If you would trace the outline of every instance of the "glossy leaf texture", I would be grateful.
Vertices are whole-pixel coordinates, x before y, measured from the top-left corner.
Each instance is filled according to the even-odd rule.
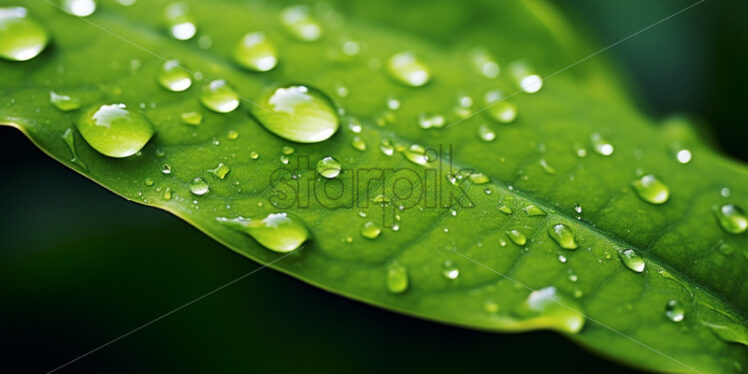
[[[82,18],[67,13],[54,2],[36,1],[21,4],[49,32],[50,42],[39,55],[25,62],[1,61],[0,123],[17,127],[50,156],[127,199],[169,211],[240,254],[335,293],[395,311],[466,327],[496,331],[555,330],[601,354],[642,368],[672,372],[739,372],[746,366],[748,242],[742,208],[748,207],[748,169],[707,148],[682,119],[657,125],[633,107],[610,69],[596,58],[557,75],[553,74],[594,51],[544,2],[338,2],[305,5],[220,0],[177,3],[141,0],[127,6],[115,1],[99,1],[94,13]],[[136,132],[142,150],[111,148],[122,143],[80,136],[92,127],[82,119],[102,104],[116,113],[110,128]],[[313,103],[285,117],[278,86],[291,96],[300,86],[314,94]],[[283,236],[273,236],[273,225],[280,225]],[[541,84],[533,75],[552,77]]]

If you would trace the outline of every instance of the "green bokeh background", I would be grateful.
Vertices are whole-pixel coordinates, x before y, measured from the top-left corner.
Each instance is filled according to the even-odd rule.
[[[0,128],[2,222],[0,226],[0,353],[4,368],[22,372],[48,371],[258,267],[258,265],[224,248],[167,213],[128,203],[50,160],[14,129]],[[369,372],[417,370],[436,372],[494,371],[499,372],[626,372],[631,370],[585,351],[555,333],[495,334],[466,330],[410,318],[343,299],[266,268],[229,287],[70,365],[63,372],[153,372],[346,371]],[[693,115],[718,147],[732,157],[748,160],[748,128],[745,123],[745,89],[748,85],[748,55],[738,51],[748,45],[748,25],[743,20],[748,2],[708,0],[701,5],[606,52],[603,57],[620,66],[643,110],[658,118],[675,112]],[[692,3],[687,1],[622,1],[560,0],[555,2],[601,46],[610,44]]]

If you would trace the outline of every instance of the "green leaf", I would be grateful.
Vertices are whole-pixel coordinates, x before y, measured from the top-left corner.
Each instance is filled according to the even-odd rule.
[[[78,19],[45,0],[28,3],[29,15],[50,31],[51,42],[40,55],[26,62],[0,62],[3,90],[0,96],[0,122],[17,127],[52,157],[125,198],[172,212],[236,252],[327,290],[402,313],[473,328],[500,331],[553,329],[604,355],[647,369],[677,372],[735,372],[748,364],[745,346],[746,331],[748,240],[740,228],[740,210],[727,210],[733,217],[719,217],[721,205],[747,206],[748,169],[711,151],[680,120],[658,127],[635,109],[606,65],[594,59],[557,75],[553,74],[592,52],[551,8],[541,2],[477,2],[467,5],[452,2],[345,2],[309,8],[312,19],[297,20],[321,24],[321,40],[280,21],[281,7],[235,1],[191,1],[180,19],[196,22],[198,35],[184,42],[170,37],[161,2],[141,0],[129,7],[102,1],[93,16]],[[283,134],[282,126],[257,123],[268,88],[297,81],[328,95],[343,112],[338,131],[330,139],[311,144],[291,143],[300,133]],[[101,104],[121,104],[151,121],[156,133],[139,153],[123,158],[109,158],[91,148],[78,131],[82,117]],[[234,62],[236,46],[246,33],[261,30],[278,51],[278,66],[260,74]],[[387,74],[389,56],[411,50],[429,69],[431,80],[422,87],[410,87]],[[538,93],[513,95],[475,116],[468,115],[484,106],[484,94],[500,88],[506,97],[519,89],[513,74],[525,65],[548,79]],[[165,60],[177,59],[192,75],[192,87],[182,91],[160,79]],[[497,59],[501,68],[497,79],[475,68],[475,46]],[[341,174],[331,180],[318,176],[317,162],[330,155],[342,165]],[[286,212],[283,229],[291,235],[273,239],[266,216]],[[515,106],[518,117],[511,123],[495,123],[496,108],[510,109]],[[132,135],[132,118],[112,126],[120,137]],[[694,159],[681,164],[675,154],[688,148]],[[281,254],[308,234],[312,235],[299,250]],[[150,133],[137,119],[138,142]],[[319,120],[329,120],[328,111],[310,111]],[[239,109],[222,113],[241,97]],[[205,87],[220,78],[228,84]]]

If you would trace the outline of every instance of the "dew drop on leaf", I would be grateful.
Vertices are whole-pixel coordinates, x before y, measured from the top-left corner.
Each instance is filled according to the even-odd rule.
[[[285,139],[302,143],[314,143],[323,141],[331,137],[339,129],[339,120],[336,109],[328,97],[320,91],[312,87],[304,85],[290,85],[266,90],[259,101],[259,105],[251,108],[254,115],[267,130]]]
[[[361,151],[365,151],[367,147],[365,142],[358,136],[356,136],[352,139],[351,143],[352,147],[357,150]]]
[[[487,125],[485,124],[481,124],[478,129],[478,134],[480,139],[485,142],[491,142],[495,140],[496,136],[495,132]]]
[[[469,177],[469,179],[473,184],[482,185],[480,184],[485,184],[490,182],[490,178],[486,175],[482,173],[471,173]]]
[[[215,168],[208,170],[208,171],[216,177],[221,180],[223,180],[230,171],[230,168],[224,164],[223,163],[219,163]]]
[[[477,48],[470,52],[470,61],[476,72],[487,78],[496,78],[500,72],[500,67],[491,54],[486,50],[482,48]]]
[[[238,95],[231,86],[229,86],[225,80],[213,80],[202,88],[200,100],[203,105],[209,109],[219,113],[229,113],[236,109],[240,104]]]
[[[548,232],[549,236],[563,249],[576,249],[577,247],[572,229],[566,225],[561,223],[557,223],[549,227]]]
[[[618,252],[620,258],[625,266],[629,269],[635,272],[640,273],[644,271],[646,264],[643,258],[639,255],[632,249],[626,249]]]
[[[429,82],[431,75],[430,68],[415,55],[415,53],[409,51],[405,51],[394,54],[387,60],[387,70],[391,77],[398,82],[408,86],[419,87],[424,85]]]
[[[531,292],[520,309],[518,314],[523,317],[529,320],[534,320],[540,325],[553,329],[569,333],[576,333],[580,331],[585,323],[585,318],[578,304],[573,300],[561,293],[554,287],[546,287]]]
[[[281,152],[285,155],[290,155],[294,153],[295,151],[296,150],[292,147],[288,146],[284,146],[281,148]]]
[[[388,291],[392,293],[397,294],[404,292],[408,287],[409,281],[407,269],[403,266],[397,263],[393,263],[388,266],[387,271],[386,286]]]
[[[148,119],[139,112],[130,110],[126,105],[121,103],[97,106],[90,109],[82,115],[77,124],[78,130],[89,145],[100,153],[110,157],[121,158],[130,156],[141,150],[154,134],[154,128]]]
[[[413,163],[420,165],[425,165],[429,163],[428,157],[426,154],[426,150],[423,146],[416,144],[412,144],[406,151],[405,149],[404,155],[407,159]]]
[[[192,79],[190,73],[181,66],[180,65],[178,60],[167,60],[163,65],[159,74],[158,79],[159,84],[166,89],[173,92],[181,92],[187,90],[192,84]]]
[[[329,179],[336,178],[340,174],[341,170],[341,165],[334,157],[328,156],[319,160],[316,166],[316,169],[319,174],[325,178]]]
[[[460,270],[459,269],[452,261],[448,260],[442,263],[442,275],[446,278],[452,280],[458,278],[460,274]]]
[[[197,112],[185,112],[180,115],[180,117],[183,123],[191,125],[197,125],[201,124],[203,119],[203,115]]]
[[[309,238],[309,232],[303,221],[286,213],[274,213],[260,219],[252,219],[239,217],[231,219],[222,217],[216,219],[221,224],[249,235],[257,241],[262,246],[272,251],[280,253],[288,253],[300,247],[302,243]]]
[[[252,151],[249,153],[249,157],[253,160],[257,160],[259,157],[260,156],[258,152],[256,151]]]
[[[632,185],[638,196],[643,199],[643,200],[652,204],[663,204],[668,200],[670,192],[667,186],[653,175],[648,174],[632,182]]]
[[[501,204],[498,209],[503,213],[508,214],[512,214],[512,209],[508,206],[505,204]]]
[[[680,303],[676,300],[669,300],[666,304],[665,310],[665,314],[668,319],[673,322],[680,322],[684,319],[685,315],[685,310]]]
[[[373,222],[371,221],[367,221],[362,227],[360,231],[361,235],[369,239],[374,239],[379,236],[381,232],[381,228]]]
[[[446,119],[442,115],[434,114],[429,114],[421,113],[418,118],[418,126],[424,129],[436,128],[440,128],[444,127],[446,123]]]
[[[493,90],[487,92],[484,96],[485,105],[487,106],[484,112],[487,117],[492,120],[499,123],[511,123],[517,118],[517,109],[515,105],[504,98],[500,90]]]
[[[63,0],[60,5],[63,10],[67,13],[79,17],[85,17],[90,15],[94,13],[96,9],[96,4],[94,0]]]
[[[686,164],[690,162],[692,158],[692,154],[690,150],[686,149],[680,149],[676,154],[676,158],[678,162],[682,164]]]
[[[189,5],[184,2],[176,2],[166,6],[164,14],[164,18],[169,32],[172,37],[178,40],[188,40],[195,36],[197,29],[192,17],[189,12]]]
[[[246,33],[236,46],[234,50],[234,60],[241,66],[252,71],[265,72],[274,68],[278,62],[278,55],[275,47],[267,38],[264,33],[259,32]]]
[[[602,136],[598,133],[594,133],[590,136],[590,140],[595,151],[597,153],[604,156],[610,156],[614,151],[613,145],[606,140],[602,138]]]
[[[526,244],[527,240],[525,235],[521,231],[514,229],[507,231],[507,235],[511,241],[515,243],[516,245],[523,246]]]
[[[526,215],[531,216],[544,216],[547,214],[542,209],[533,204],[528,204],[524,209]]]
[[[529,64],[523,61],[519,61],[511,64],[509,67],[510,74],[515,81],[518,87],[523,91],[527,93],[536,93],[543,87],[543,80],[539,75],[534,73],[533,69],[529,65]]]
[[[748,218],[743,210],[739,207],[733,204],[724,204],[715,210],[715,214],[720,225],[727,233],[738,234],[745,232],[748,227]]]
[[[55,107],[61,111],[67,112],[79,109],[81,105],[79,99],[75,98],[69,96],[56,93],[54,91],[50,91],[50,101]]]
[[[13,61],[27,61],[37,56],[46,46],[49,40],[49,35],[46,29],[34,20],[28,17],[28,10],[24,7],[4,7],[0,9],[0,57]]]
[[[196,177],[190,182],[189,187],[191,193],[195,195],[200,196],[207,194],[209,191],[209,185],[206,180],[200,177]]]
[[[292,36],[297,39],[308,42],[315,41],[321,38],[323,31],[321,24],[314,18],[309,7],[305,5],[294,5],[283,9],[280,15],[281,23],[286,31]]]

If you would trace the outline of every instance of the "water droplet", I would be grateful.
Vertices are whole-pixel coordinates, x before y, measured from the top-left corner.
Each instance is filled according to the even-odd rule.
[[[484,96],[484,101],[487,106],[484,112],[487,117],[494,121],[501,123],[511,123],[517,118],[517,109],[515,105],[504,98],[500,90],[493,90],[487,92]]]
[[[212,80],[208,85],[203,86],[200,98],[201,103],[209,109],[219,113],[229,113],[236,109],[240,104],[238,95],[233,88],[229,86],[225,80]]]
[[[361,235],[369,239],[374,239],[379,236],[381,232],[381,228],[371,221],[367,221],[362,227],[360,231]]]
[[[339,120],[336,109],[330,99],[320,91],[312,87],[303,85],[290,85],[266,90],[261,99],[258,107],[252,107],[253,113],[262,125],[271,132],[285,139],[302,143],[314,143],[323,141],[331,137],[337,130],[339,126]]]
[[[388,142],[384,140],[383,140],[379,148],[382,153],[387,156],[392,156],[394,153],[394,147]]]
[[[745,232],[748,227],[748,218],[743,210],[738,206],[731,204],[724,204],[715,210],[716,217],[721,227],[729,233],[738,234]]]
[[[92,0],[63,0],[61,4],[62,9],[67,13],[79,17],[85,17],[90,15],[94,13],[96,9],[96,3]]]
[[[171,166],[168,164],[163,164],[161,168],[162,175],[163,174],[167,174],[165,175],[171,174]]]
[[[479,48],[472,51],[470,55],[470,59],[474,69],[480,74],[487,78],[495,78],[499,75],[500,71],[500,66],[490,54],[489,52],[484,49]]]
[[[584,211],[583,210],[582,206],[578,203],[576,203],[573,208],[576,213],[580,214]]]
[[[474,184],[480,185],[481,184],[485,184],[490,182],[490,178],[484,174],[480,173],[471,173],[469,177],[469,180]]]
[[[162,196],[164,200],[171,200],[172,196],[172,192],[171,188],[167,187],[164,191]]]
[[[252,71],[263,72],[273,69],[278,64],[278,55],[275,47],[266,37],[264,33],[260,32],[246,33],[234,49],[234,60],[241,66]]]
[[[196,177],[190,182],[189,187],[190,191],[195,195],[199,196],[204,195],[209,192],[209,186],[206,180],[200,177]]]
[[[526,93],[536,93],[543,87],[543,81],[541,77],[533,72],[533,70],[526,62],[520,61],[511,64],[509,68],[511,74],[518,86]]]
[[[686,149],[682,149],[677,152],[676,157],[678,162],[682,164],[686,164],[690,162],[692,158],[692,154],[690,150]]]
[[[249,235],[264,247],[272,251],[280,253],[287,253],[299,248],[302,243],[308,239],[310,235],[308,230],[304,223],[299,219],[286,213],[273,213],[261,219],[249,219],[240,217],[232,219],[224,218],[217,218],[218,222],[233,229],[240,231]]]
[[[418,118],[418,123],[420,127],[424,129],[437,128],[442,128],[446,124],[446,120],[442,115],[434,114],[435,115],[429,114],[420,114]]]
[[[563,255],[558,255],[558,258],[559,262],[564,263],[568,262],[567,261],[567,258]]]
[[[731,192],[730,188],[726,187],[722,187],[720,191],[720,195],[725,198],[729,197],[731,196]]]
[[[309,42],[318,40],[322,35],[323,29],[320,23],[312,16],[310,7],[303,5],[295,5],[283,9],[280,16],[281,23],[290,35],[300,40]]]
[[[288,156],[284,155],[281,155],[280,158],[281,163],[286,164],[288,164],[290,160],[289,160]]]
[[[685,310],[680,304],[677,300],[669,300],[666,305],[665,310],[665,314],[667,318],[671,321],[676,322],[681,322],[684,318],[685,314]]]
[[[80,100],[69,96],[60,94],[50,91],[50,102],[58,109],[64,112],[67,112],[79,109],[81,105]]]
[[[183,123],[193,125],[197,125],[201,124],[203,119],[203,115],[197,112],[185,112],[180,115],[180,117]]]
[[[167,5],[164,15],[171,36],[178,40],[188,40],[195,36],[197,28],[192,18],[189,13],[189,5],[184,2],[178,2]]]
[[[426,154],[427,151],[424,147],[417,144],[412,144],[404,153],[405,157],[410,161],[416,164],[421,165],[425,165],[429,163],[429,160]]]
[[[533,204],[528,204],[524,209],[525,213],[529,216],[544,216],[547,214],[542,209]]]
[[[28,10],[24,7],[4,7],[0,9],[0,57],[13,61],[27,61],[37,56],[46,46],[49,40],[49,36],[47,30],[34,20],[28,17]]]
[[[154,180],[151,178],[147,178],[144,180],[144,184],[147,186],[152,186],[154,184]]]
[[[632,186],[640,198],[652,204],[663,204],[669,199],[669,191],[668,187],[654,176],[655,175],[648,174],[632,182]]]
[[[442,275],[446,278],[451,280],[455,279],[459,277],[460,271],[453,263],[452,261],[448,260],[442,264]]]
[[[546,160],[545,159],[541,159],[539,162],[540,165],[544,172],[550,175],[554,175],[556,172],[556,170],[548,164]]]
[[[252,160],[257,160],[259,157],[259,153],[255,151],[251,151],[249,155]]]
[[[501,204],[498,209],[503,213],[508,214],[512,214],[512,209],[508,206],[504,204]]]
[[[490,142],[494,140],[496,136],[492,129],[487,125],[485,124],[481,124],[478,130],[478,134],[480,139],[486,142]]]
[[[318,161],[317,166],[317,170],[320,175],[326,178],[331,179],[336,177],[340,174],[341,170],[341,164],[334,158],[330,156],[325,157]]]
[[[235,140],[238,138],[239,134],[237,131],[233,130],[229,130],[227,133],[227,139],[231,140]]]
[[[574,283],[578,281],[578,276],[576,274],[571,271],[569,271],[568,278],[570,282]]]
[[[527,242],[526,237],[523,233],[515,229],[514,229],[507,231],[507,235],[511,241],[520,246],[524,246]]]
[[[130,156],[141,150],[154,134],[154,128],[148,119],[140,113],[129,109],[125,104],[109,104],[91,108],[77,121],[77,128],[88,144],[100,153],[110,157],[122,158]]]
[[[573,146],[574,151],[578,158],[583,158],[587,156],[587,151],[582,145],[578,143],[574,143]]]
[[[207,170],[209,172],[221,180],[223,180],[230,171],[230,168],[224,164],[223,163],[219,163],[215,168]]]
[[[500,309],[500,308],[499,304],[492,300],[486,300],[484,303],[484,310],[488,313],[497,313]]]
[[[396,263],[390,264],[387,269],[387,277],[386,282],[387,290],[392,293],[398,294],[404,292],[408,287],[409,282],[407,269],[403,266]]]
[[[626,267],[635,272],[640,273],[644,271],[646,264],[643,258],[636,253],[633,249],[627,249],[619,252],[619,256]]]
[[[352,139],[351,143],[352,147],[360,151],[365,151],[366,149],[366,144],[360,137],[356,136]]]
[[[430,79],[431,72],[429,67],[424,63],[412,52],[408,51],[404,51],[395,54],[388,59],[387,64],[387,69],[391,77],[400,83],[408,86],[417,87],[425,85]]]
[[[585,319],[581,309],[575,301],[562,294],[554,287],[547,287],[530,292],[519,313],[529,319],[537,320],[536,327],[541,326],[569,333],[576,333],[580,331],[584,325]]]
[[[295,151],[296,150],[292,147],[288,146],[283,146],[281,149],[282,153],[286,155],[290,155],[294,153]]]
[[[87,166],[81,161],[77,153],[77,150],[75,145],[74,132],[73,128],[69,128],[63,133],[62,138],[70,150],[71,156],[70,162],[71,162],[82,168],[83,170],[87,170]]]
[[[602,137],[599,133],[593,133],[590,137],[591,142],[595,151],[599,154],[605,156],[610,156],[614,151],[614,146],[604,139]]]
[[[389,99],[388,97],[386,104],[388,109],[393,110],[397,110],[400,108],[401,104],[401,103],[398,99],[390,97]]]
[[[561,223],[556,223],[558,224],[551,225],[548,230],[548,234],[553,240],[557,242],[560,247],[566,249],[576,249],[577,247],[572,229],[566,225]]]
[[[168,60],[163,65],[160,73],[158,77],[158,81],[162,87],[173,92],[181,92],[186,90],[192,85],[192,79],[190,74],[180,65],[178,60]]]

